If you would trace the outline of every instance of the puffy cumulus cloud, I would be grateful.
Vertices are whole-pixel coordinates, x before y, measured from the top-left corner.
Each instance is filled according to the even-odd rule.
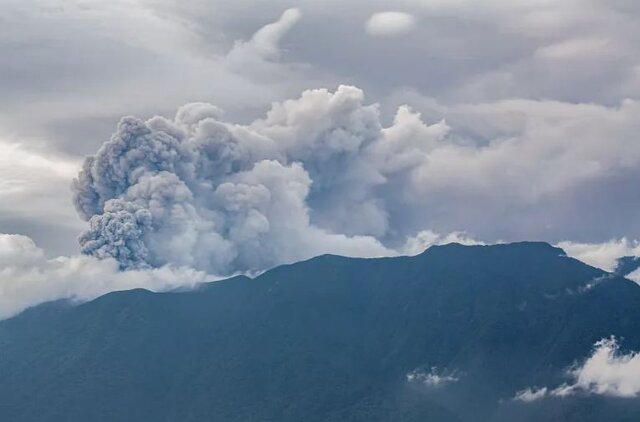
[[[428,159],[413,173],[416,202],[422,201],[422,217],[429,222],[429,227],[444,233],[463,228],[481,239],[544,239],[552,242],[580,239],[596,242],[626,236],[636,239],[640,234],[640,223],[632,213],[639,203],[633,195],[629,195],[629,187],[636,184],[639,176],[640,149],[634,139],[639,128],[640,102],[633,100],[626,100],[617,105],[609,106],[541,100],[510,100],[481,103],[442,104],[435,99],[404,91],[393,102],[397,104],[409,103],[429,121],[445,119],[449,130],[448,142],[444,142],[428,153]]]
[[[614,239],[607,242],[599,243],[583,243],[567,241],[560,242],[556,245],[562,248],[568,255],[588,264],[605,270],[611,272],[617,269],[619,259],[623,257],[640,256],[640,243],[636,240],[629,240],[625,238]]]
[[[166,266],[148,270],[120,271],[118,262],[114,259],[98,259],[90,256],[80,255],[52,258],[47,258],[43,250],[36,246],[30,238],[20,235],[0,234],[0,319],[8,318],[31,306],[44,302],[61,299],[88,300],[112,291],[136,288],[145,288],[156,291],[162,291],[182,287],[192,287],[199,283],[213,279],[191,268]]]
[[[616,338],[602,339],[596,343],[592,355],[580,366],[570,372],[574,382],[553,391],[560,396],[572,394],[582,391],[594,394],[606,395],[618,397],[636,397],[640,392],[640,356],[636,351],[625,354],[620,353]]]
[[[540,388],[528,388],[517,393],[514,399],[525,402],[531,402],[551,396],[558,397],[564,397],[577,394],[593,394],[625,398],[637,397],[640,393],[640,354],[632,351],[626,354],[620,352],[620,346],[615,338],[611,337],[597,342],[591,355],[583,363],[568,371],[571,382],[563,384],[553,390],[546,387]]]
[[[575,104],[552,101],[506,100],[492,103],[464,104],[449,106],[427,105],[427,114],[446,117],[447,121],[468,146],[452,145],[448,148],[441,148],[432,157],[432,165],[424,167],[422,177],[427,187],[433,183],[458,184],[462,180],[474,187],[499,186],[520,192],[519,196],[534,200],[540,196],[573,187],[582,182],[603,176],[614,168],[629,169],[640,160],[640,149],[635,146],[633,133],[640,128],[637,118],[640,114],[640,102],[627,100],[614,107],[589,104]],[[535,185],[522,189],[530,180],[536,180]],[[611,140],[607,148],[603,148],[603,139]]]
[[[402,12],[387,11],[375,13],[370,17],[366,23],[365,28],[369,34],[377,36],[385,36],[396,35],[410,32],[414,27],[416,23],[416,20],[414,16],[410,14]]]

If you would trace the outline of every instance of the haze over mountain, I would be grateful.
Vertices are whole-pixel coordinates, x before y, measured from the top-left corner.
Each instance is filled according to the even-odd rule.
[[[327,255],[270,270],[254,280],[243,276],[204,285],[195,291],[154,293],[142,289],[112,293],[81,305],[58,302],[38,306],[0,324],[0,414],[3,420],[56,422],[95,421],[392,421],[636,421],[640,415],[637,357],[631,351],[640,349],[640,285],[567,257],[562,250],[541,242],[489,246],[435,245],[419,256],[373,259],[358,259]]]

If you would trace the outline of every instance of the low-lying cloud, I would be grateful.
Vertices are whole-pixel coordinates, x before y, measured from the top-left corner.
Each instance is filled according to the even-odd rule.
[[[433,388],[438,388],[453,383],[458,382],[460,378],[455,370],[451,371],[440,369],[436,367],[432,367],[428,369],[420,369],[420,368],[413,370],[406,374],[405,379],[410,383],[418,383],[425,386]]]
[[[637,397],[640,393],[640,353],[632,351],[626,354],[620,352],[620,347],[616,338],[612,337],[597,342],[591,355],[582,364],[570,369],[567,373],[571,381],[553,389],[547,387],[539,388],[529,388],[518,392],[514,399],[519,401],[530,402],[549,397],[565,397],[577,394],[592,394],[625,398]]]
[[[118,262],[114,259],[100,259],[85,255],[68,256],[53,258],[46,257],[44,251],[35,245],[31,239],[25,236],[18,235],[0,234],[0,320],[14,315],[27,308],[44,302],[61,299],[70,299],[80,301],[89,300],[109,292],[143,287],[155,291],[165,291],[180,287],[192,287],[205,281],[213,281],[215,278],[186,267],[165,266],[153,269],[126,271],[120,271]]]

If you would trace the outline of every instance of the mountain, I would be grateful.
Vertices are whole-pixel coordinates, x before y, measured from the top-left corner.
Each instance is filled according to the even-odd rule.
[[[613,272],[618,275],[623,276],[628,276],[640,267],[640,257],[630,256],[623,256],[625,257],[618,258],[616,267]]]
[[[13,422],[148,421],[152,422],[355,421],[635,421],[640,420],[640,400],[583,395],[524,403],[512,400],[516,392],[532,386],[557,386],[566,380],[565,369],[589,356],[596,341],[615,335],[626,350],[640,350],[640,285],[567,257],[562,250],[543,243],[531,242],[489,246],[435,245],[419,256],[375,259],[355,259],[329,255],[275,268],[254,279],[239,277],[208,284],[194,291],[156,293],[140,290],[112,293],[85,304],[52,303],[36,307],[0,324],[0,420]]]

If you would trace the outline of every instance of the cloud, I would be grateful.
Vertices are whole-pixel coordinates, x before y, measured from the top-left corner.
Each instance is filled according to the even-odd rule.
[[[418,369],[413,370],[406,374],[406,381],[412,383],[419,383],[428,387],[437,388],[459,381],[459,377],[456,375],[456,371],[446,371],[440,370],[435,367],[433,367],[428,370]]]
[[[595,394],[619,397],[636,397],[640,392],[640,355],[636,352],[630,352],[626,354],[621,354],[617,340],[613,338],[603,339],[596,343],[593,353],[582,365],[571,372],[574,381],[565,388],[557,390],[555,394],[560,395],[572,394],[576,391],[583,391]]]
[[[299,9],[295,8],[290,8],[283,12],[280,18],[275,22],[265,25],[254,34],[250,41],[246,43],[240,42],[236,44],[236,49],[244,47],[251,49],[253,53],[264,59],[278,59],[280,53],[279,44],[281,40],[299,20],[302,15]]]
[[[262,27],[253,35],[249,41],[236,41],[233,47],[225,57],[226,66],[234,72],[260,80],[265,78],[277,80],[288,76],[290,68],[280,65],[281,51],[280,43],[283,38],[296,24],[303,15],[298,8],[290,8],[283,12],[279,19]]]
[[[567,241],[560,242],[556,245],[563,249],[568,255],[588,264],[605,270],[611,272],[615,270],[618,264],[618,259],[623,257],[632,256],[640,256],[640,243],[635,240],[629,240],[625,238],[615,239],[602,243],[582,243]]]
[[[192,287],[205,281],[213,281],[215,278],[189,268],[168,266],[148,270],[120,271],[118,262],[113,259],[98,259],[90,256],[80,255],[52,258],[47,258],[43,250],[37,247],[30,238],[20,235],[0,234],[0,319],[8,318],[27,308],[43,302],[61,299],[68,299],[86,301],[112,291],[136,288],[144,288],[156,291],[165,291],[180,287]]]
[[[46,247],[69,253],[77,252],[76,234],[83,228],[69,200],[70,191],[69,187],[70,181],[80,168],[81,160],[56,153],[35,144],[24,144],[9,135],[6,139],[0,139],[0,231],[14,230],[29,234],[38,234],[44,224],[55,224],[52,231],[42,232]]]
[[[437,232],[447,232],[463,229],[482,239],[544,239],[554,242],[570,239],[597,242],[622,237],[637,238],[640,233],[640,221],[634,218],[632,211],[639,203],[627,192],[639,175],[634,163],[640,163],[640,150],[633,142],[640,110],[637,100],[630,100],[611,106],[538,100],[510,100],[482,103],[443,104],[435,100],[406,92],[393,101],[397,104],[408,103],[422,114],[424,120],[433,122],[444,119],[449,130],[447,140],[428,153],[428,159],[414,172],[415,197],[423,200],[423,216]],[[603,149],[603,139],[608,139],[607,148]]]
[[[365,27],[367,32],[372,35],[379,36],[388,36],[402,34],[409,32],[414,28],[416,21],[415,17],[410,14],[402,12],[395,12],[389,11],[375,13],[367,20]]]
[[[612,337],[607,339],[603,339],[595,343],[593,352],[582,364],[567,371],[571,381],[551,390],[545,387],[539,389],[529,388],[517,393],[514,400],[529,402],[542,399],[549,396],[562,397],[578,394],[592,394],[625,398],[634,398],[640,394],[640,354],[632,351],[627,354],[622,354],[616,338]]]

